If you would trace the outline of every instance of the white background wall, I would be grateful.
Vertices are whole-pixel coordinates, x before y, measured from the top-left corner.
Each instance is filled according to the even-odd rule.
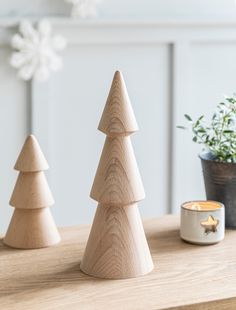
[[[142,18],[175,16],[186,16],[190,18],[194,18],[199,15],[204,16],[210,16],[214,17],[219,16],[235,16],[234,8],[235,2],[234,0],[103,0],[99,10],[101,18],[125,18],[129,17],[136,18]],[[9,0],[0,2],[0,14],[3,16],[35,15],[33,16],[46,15],[59,15],[63,16],[69,13],[69,5],[62,0],[36,0],[32,1],[24,0]]]
[[[204,198],[204,189],[199,160],[196,155],[201,149],[191,142],[191,136],[187,133],[179,131],[174,126],[184,123],[183,114],[188,113],[195,116],[205,113],[209,115],[224,93],[229,94],[235,91],[236,53],[236,10],[233,1],[208,0],[203,1],[195,0],[104,1],[100,8],[101,22],[76,23],[61,17],[53,22],[54,30],[68,37],[69,45],[63,55],[65,64],[64,70],[57,74],[46,84],[25,83],[17,79],[14,70],[9,67],[8,60],[10,53],[8,41],[14,30],[6,26],[4,20],[22,16],[67,15],[70,7],[61,0],[16,1],[11,0],[0,4],[0,80],[0,125],[0,231],[6,230],[12,211],[8,203],[17,175],[13,170],[14,163],[26,136],[32,129],[36,134],[49,160],[51,168],[48,175],[51,187],[57,204],[51,209],[59,226],[91,222],[97,204],[88,197],[105,136],[96,129],[107,97],[113,73],[117,68],[123,71],[140,129],[133,137],[133,143],[146,191],[147,197],[140,205],[140,211],[144,217],[153,217],[172,211],[178,211],[180,203],[186,200]]]

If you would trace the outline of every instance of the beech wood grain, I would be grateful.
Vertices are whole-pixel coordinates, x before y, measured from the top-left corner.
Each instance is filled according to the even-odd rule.
[[[107,100],[106,104],[103,111],[101,119],[99,124],[98,129],[104,133],[108,136],[125,135],[129,135],[134,132],[138,130],[138,126],[136,120],[130,101],[126,86],[121,72],[116,70]]]
[[[10,205],[18,208],[27,209],[43,208],[47,206],[50,206],[54,204],[54,200],[52,194],[45,176],[44,172],[20,172],[10,201]]]
[[[80,264],[90,228],[89,226],[64,228],[60,230],[62,237],[62,242],[54,247],[27,251],[12,249],[0,244],[0,309],[7,310],[111,310],[156,310],[160,309],[207,310],[235,310],[236,306],[236,249],[235,245],[236,231],[228,230],[224,240],[218,244],[209,246],[192,245],[182,241],[179,236],[179,218],[175,216],[167,216],[160,219],[155,219],[144,222],[144,226],[154,263],[154,268],[153,272],[141,277],[124,280],[104,280],[88,276],[80,271]]]
[[[145,198],[145,194],[141,178],[130,139],[130,137],[117,137],[113,138],[107,137],[105,143],[92,188],[90,196],[101,204],[122,206],[139,201]]]
[[[4,243],[11,247],[25,249],[31,249],[48,247],[60,242],[60,237],[56,226],[52,216],[49,208],[42,208],[38,209],[15,209],[10,223],[8,229],[7,233],[4,239]]]
[[[50,211],[48,208],[54,203],[54,200],[43,171],[48,168],[48,165],[36,138],[32,135],[27,137],[16,163],[15,169],[20,171],[12,196],[9,203],[15,208],[13,215],[4,238],[4,243],[10,247],[26,249],[33,249],[47,247],[56,244],[60,241],[60,236]]]
[[[90,195],[94,199],[99,202],[89,238],[81,264],[81,268],[85,273],[96,277],[110,279],[121,279],[134,277],[138,277],[150,272],[153,268],[153,264],[143,228],[137,204],[136,203],[145,197],[144,189],[132,146],[129,135],[138,129],[135,118],[130,102],[125,84],[121,73],[117,71],[114,76],[113,81],[106,105],[99,125],[99,129],[104,132],[107,136]]]
[[[132,204],[124,207],[122,206],[106,206],[100,205],[98,206],[94,220],[95,225],[92,226],[84,257],[82,261],[81,268],[84,272],[96,277],[112,279],[117,279],[134,277],[134,275],[137,277],[149,273],[153,268],[153,264],[143,228],[137,204]]]
[[[24,172],[28,172],[43,171],[48,169],[49,168],[48,164],[40,147],[37,140],[34,135],[29,135],[26,140],[19,155],[15,165],[13,169]]]

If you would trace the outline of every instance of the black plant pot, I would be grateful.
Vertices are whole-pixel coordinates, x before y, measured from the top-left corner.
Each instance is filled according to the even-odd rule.
[[[201,153],[200,156],[203,172],[206,194],[208,200],[213,200],[221,202],[225,205],[225,224],[226,228],[231,228],[236,229],[236,163],[229,163],[219,162],[215,160],[210,153]]]

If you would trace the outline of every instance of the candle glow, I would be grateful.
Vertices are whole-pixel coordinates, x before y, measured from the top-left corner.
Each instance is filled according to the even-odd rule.
[[[182,205],[183,208],[191,210],[200,211],[211,211],[219,209],[222,207],[221,203],[220,203],[213,201],[190,201],[192,202],[187,202]]]

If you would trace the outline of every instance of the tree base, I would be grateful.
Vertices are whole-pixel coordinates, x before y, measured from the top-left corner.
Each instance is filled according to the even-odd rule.
[[[81,263],[81,270],[87,274],[95,277],[111,279],[122,279],[142,276],[150,272],[153,268],[153,264],[149,249],[145,235],[137,204],[133,204],[122,207],[98,205],[83,259]]]
[[[6,245],[14,248],[27,249],[34,249],[52,246],[60,242],[61,239],[58,231],[52,216],[49,208],[44,208],[40,209],[33,209],[29,210],[23,209],[15,209],[9,226],[5,237],[3,241]]]

